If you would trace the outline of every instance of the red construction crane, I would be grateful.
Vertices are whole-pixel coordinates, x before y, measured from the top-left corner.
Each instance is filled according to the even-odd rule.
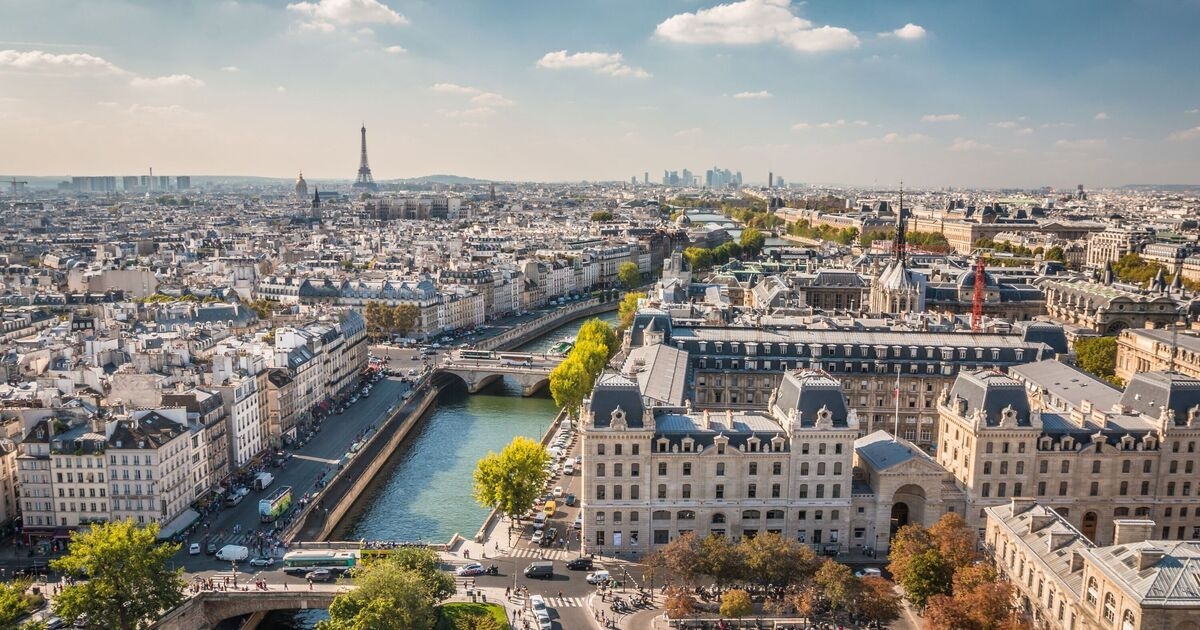
[[[978,333],[981,329],[983,314],[983,307],[985,296],[985,285],[986,281],[985,268],[985,259],[983,255],[979,255],[976,260],[973,302],[971,326],[973,332]]]

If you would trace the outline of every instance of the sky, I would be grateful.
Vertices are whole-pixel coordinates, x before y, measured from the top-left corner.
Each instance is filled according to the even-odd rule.
[[[964,0],[808,0],[420,0],[0,0],[0,172],[23,175],[173,174],[353,178],[359,163],[359,125],[366,123],[371,165],[376,180],[444,173],[498,180],[538,181],[660,179],[664,169],[702,172],[714,166],[742,171],[746,182],[765,182],[770,169],[790,182],[927,187],[1097,187],[1141,183],[1200,183],[1200,0]]]

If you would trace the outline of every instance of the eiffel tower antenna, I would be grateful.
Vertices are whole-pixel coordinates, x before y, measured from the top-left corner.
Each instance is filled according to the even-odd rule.
[[[365,120],[361,128],[361,145],[360,166],[357,173],[357,177],[352,189],[371,191],[377,190],[377,186],[374,181],[369,164],[367,150]]]

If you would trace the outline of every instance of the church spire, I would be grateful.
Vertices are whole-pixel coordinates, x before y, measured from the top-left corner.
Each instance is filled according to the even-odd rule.
[[[900,186],[899,203],[893,248],[893,254],[897,263],[903,265],[906,261],[906,224],[904,212],[903,197],[903,183],[901,182]]]

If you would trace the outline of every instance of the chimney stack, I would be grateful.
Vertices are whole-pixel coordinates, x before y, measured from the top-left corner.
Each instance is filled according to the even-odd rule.
[[[1136,543],[1148,540],[1153,537],[1154,521],[1142,519],[1119,519],[1114,521],[1114,545],[1119,545]]]
[[[1163,558],[1165,554],[1163,550],[1157,547],[1151,546],[1147,546],[1137,550],[1136,557],[1137,569],[1140,571],[1154,566]]]
[[[1033,508],[1036,504],[1036,500],[1031,497],[1011,497],[1011,514],[1014,516],[1022,514]]]

